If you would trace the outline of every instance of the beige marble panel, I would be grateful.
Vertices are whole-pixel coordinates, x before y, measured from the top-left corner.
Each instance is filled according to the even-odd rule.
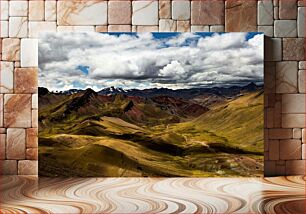
[[[3,0],[1,0],[0,3],[0,20],[8,20],[9,16],[9,1]]]
[[[293,61],[287,62],[280,62],[276,63],[276,92],[279,93],[295,93],[297,92],[297,88],[298,66],[297,62]]]
[[[67,1],[61,0],[57,2],[57,21],[58,25],[95,25],[103,25],[107,24],[107,1],[94,0],[82,1],[75,0]]]
[[[20,39],[14,38],[7,38],[2,40],[2,59],[8,61],[16,61],[20,60]]]
[[[9,16],[27,16],[28,14],[28,1],[25,1],[22,0],[18,1],[10,1],[9,4]]]
[[[132,4],[132,24],[135,25],[157,25],[158,23],[158,2],[156,1],[150,0],[152,1],[133,1]]]
[[[56,11],[56,7],[57,1],[48,0],[46,1],[45,2],[45,20],[48,21],[56,21],[57,15]]]
[[[14,37],[23,38],[27,37],[28,33],[28,18],[26,17],[10,17],[9,20],[9,37]]]
[[[7,131],[6,151],[6,155],[8,159],[25,159],[25,141],[26,137],[25,133],[25,129],[17,128],[8,128]]]
[[[13,62],[7,62],[1,61],[0,66],[1,73],[0,74],[0,93],[12,93],[13,91],[13,71],[14,67],[13,66]]]
[[[29,20],[32,21],[43,21],[45,17],[44,10],[45,12],[45,2],[40,0],[37,0],[33,1],[29,1]]]

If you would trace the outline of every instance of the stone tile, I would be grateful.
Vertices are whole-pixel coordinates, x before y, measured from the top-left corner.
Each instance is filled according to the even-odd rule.
[[[29,24],[29,37],[36,38],[38,38],[39,37],[39,33],[48,32],[56,32],[57,30],[56,22],[52,22],[34,21],[30,21]]]
[[[280,128],[282,127],[281,123],[282,125],[282,121],[281,118],[282,120],[281,107],[281,101],[277,101],[275,102],[274,111],[274,118],[273,116],[274,122],[274,128]]]
[[[286,161],[286,173],[287,177],[289,175],[305,175],[305,165],[306,161],[304,160],[292,160],[290,161]]]
[[[275,174],[277,176],[281,176],[285,175],[286,170],[285,165],[279,165],[277,164],[278,160],[276,163]]]
[[[287,62],[277,62],[276,65],[276,92],[279,93],[296,93],[297,91],[297,79],[298,73],[297,66],[297,62],[290,61]]]
[[[8,20],[9,16],[9,2],[4,0],[5,1],[0,1],[0,20]]]
[[[304,114],[283,114],[282,117],[282,127],[287,128],[304,128],[305,126],[305,119],[306,115]]]
[[[273,108],[266,108],[265,113],[265,128],[273,128],[274,126],[274,112]]]
[[[260,0],[262,1],[258,1],[258,7],[257,12],[258,10],[257,21],[258,25],[273,25],[273,4],[272,0]]]
[[[37,128],[38,126],[38,110],[32,110],[32,126],[33,128]]]
[[[30,128],[26,129],[26,147],[29,148],[37,148],[38,146],[38,132],[37,128]]]
[[[14,79],[15,77],[14,92],[17,93],[37,93],[38,81],[38,73],[37,68],[17,68],[16,70],[15,68]]]
[[[38,109],[38,94],[33,94],[32,97],[32,109]]]
[[[94,32],[95,30],[94,26],[58,26],[57,29],[58,32],[92,32],[90,31]]]
[[[0,171],[0,175],[17,175],[17,161],[15,160],[0,160],[0,166],[1,170]]]
[[[45,3],[44,1],[36,0],[34,1],[29,1],[29,20],[34,21],[40,21],[44,20],[45,16],[44,12],[45,10],[44,5],[45,7]]]
[[[304,40],[304,38],[284,38],[283,41],[283,60],[297,60],[297,61],[306,59],[305,58],[304,51],[306,46]]]
[[[159,22],[159,32],[176,32],[177,28],[177,26],[176,21],[175,21],[171,19],[160,19]]]
[[[299,7],[298,10],[297,26],[298,30],[298,37],[305,37],[305,12],[306,8],[304,7]]]
[[[16,61],[20,60],[20,39],[12,38],[7,38],[2,40],[2,59],[8,61]]]
[[[222,25],[213,25],[211,26],[210,27],[210,32],[224,32],[225,30],[224,26]]]
[[[282,113],[306,113],[305,104],[306,99],[305,98],[305,94],[283,94],[282,101]]]
[[[301,159],[301,144],[302,146],[301,140],[292,139],[290,140],[280,140],[280,146],[279,144],[280,150],[280,159],[283,160],[297,160]]]
[[[271,93],[275,93],[275,89],[276,75],[276,66],[274,62],[264,62],[264,93],[267,94]]]
[[[191,32],[209,32],[209,26],[207,25],[192,25],[191,28]]]
[[[302,144],[302,159],[305,160],[306,158],[306,144]]]
[[[8,21],[0,21],[0,36],[1,38],[5,38],[8,37],[9,33],[8,32],[9,27],[8,29]]]
[[[21,42],[21,67],[37,67],[38,65],[38,40],[36,39],[22,39]]]
[[[27,16],[28,14],[28,2],[26,1],[10,1],[9,4],[9,16]]]
[[[132,17],[132,24],[135,25],[158,25],[158,1],[133,1],[132,6],[133,10]]]
[[[172,19],[177,20],[189,20],[190,18],[190,2],[188,1],[179,1],[175,0],[173,1],[172,2]]]
[[[131,32],[131,25],[108,25],[108,32]]]
[[[296,37],[297,35],[297,24],[296,20],[275,20],[274,23],[274,36],[277,37]]]
[[[273,0],[273,6],[278,7],[279,5],[279,0]]]
[[[274,33],[274,27],[272,26],[258,26],[258,32],[260,32],[264,33],[265,36],[269,37],[273,37]]]
[[[0,64],[0,93],[12,93],[13,91],[13,71],[14,69],[13,64],[14,66],[13,62],[7,62],[1,61]]]
[[[137,26],[137,32],[158,32],[159,30],[158,31],[158,26]]]
[[[302,131],[302,143],[306,143],[306,128],[303,128]]]
[[[171,17],[171,2],[169,1],[159,1],[159,18],[162,19],[170,19]]]
[[[275,176],[276,172],[276,161],[264,161],[264,176]]]
[[[269,143],[269,160],[279,160],[279,141],[277,140],[270,140]]]
[[[108,26],[106,25],[102,25],[100,26],[96,26],[95,29],[96,32],[107,32],[108,30]]]
[[[52,1],[48,0],[50,1],[45,1],[45,20],[48,21],[56,21],[56,6],[57,2],[56,1]]]
[[[61,0],[57,2],[57,24],[66,26],[73,25],[107,25],[107,1],[99,1],[93,0],[81,1],[75,0],[67,1]]]
[[[285,166],[285,161],[283,160],[278,160],[277,162],[276,160],[276,165],[283,166]]]
[[[306,85],[305,81],[305,77],[306,79],[305,74],[305,70],[299,70],[298,75],[298,92],[301,93],[305,93],[306,89],[305,91],[305,83]]]
[[[18,161],[18,175],[38,175],[38,161],[34,160],[20,160],[22,161]]]
[[[224,3],[223,1],[215,0],[211,0],[209,1],[192,1],[191,4],[191,24],[194,25],[222,25],[225,23],[224,20],[225,15],[224,14]]]
[[[188,21],[177,21],[177,32],[190,32],[190,22]]]
[[[264,97],[264,107],[274,107],[275,103],[275,94],[265,94]]]
[[[0,127],[3,127],[3,109],[4,111],[3,105],[4,107],[3,101],[4,103],[3,98],[3,94],[0,94]]]
[[[108,6],[108,23],[111,24],[131,24],[131,2],[129,1],[109,1]]]
[[[268,134],[268,129],[265,128],[264,131],[264,150],[265,152],[269,150],[268,147],[268,143],[269,139]]]
[[[225,28],[226,32],[240,32],[257,31],[257,1],[255,0],[247,0],[249,1],[241,0],[227,0],[226,2],[225,15]]]
[[[4,97],[4,126],[7,127],[11,127],[24,128],[31,127],[31,94],[5,94]]]
[[[278,20],[279,18],[279,7],[274,7],[274,15],[273,16],[274,20]]]
[[[6,128],[0,128],[0,134],[5,134],[6,132]]]
[[[294,128],[293,131],[293,138],[296,139],[301,139],[302,137],[302,129],[300,128]]]
[[[305,70],[306,68],[306,61],[300,61],[299,64],[299,69]]]
[[[275,129],[269,129],[269,139],[291,139],[293,135],[293,133],[292,129],[288,129],[279,128]]]
[[[304,0],[299,0],[298,2],[298,6],[301,7],[305,7],[306,5]]]
[[[5,150],[6,144],[5,146],[6,142],[6,134],[0,134],[0,159],[3,160],[5,159],[6,149]]]
[[[281,61],[282,59],[282,42],[280,38],[269,38],[265,37],[264,42],[265,43],[264,48],[264,57],[265,61]]]
[[[9,20],[9,37],[14,37],[23,38],[27,37],[28,31],[28,18],[26,17],[10,17]]]
[[[28,148],[30,149],[26,149],[26,159],[29,160],[38,160],[38,149],[36,148]]]
[[[279,18],[282,19],[296,19],[297,17],[297,1],[295,0],[279,0]]]
[[[7,132],[6,152],[7,159],[25,159],[25,147],[26,149],[25,143],[26,138],[25,129],[17,128],[9,128],[8,127]]]

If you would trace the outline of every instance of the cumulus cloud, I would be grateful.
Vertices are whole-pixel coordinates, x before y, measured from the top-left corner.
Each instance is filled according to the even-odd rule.
[[[245,33],[201,34],[186,33],[180,34],[168,34],[164,36],[150,33],[136,34],[110,34],[88,33],[44,33],[39,42],[39,85],[54,90],[63,90],[69,88],[83,88],[90,87],[98,89],[111,86],[127,88],[149,88],[153,87],[182,88],[217,86],[228,86],[240,84],[246,84],[250,82],[262,83],[263,79],[263,34],[252,35]],[[88,67],[88,72],[84,72],[80,67]]]

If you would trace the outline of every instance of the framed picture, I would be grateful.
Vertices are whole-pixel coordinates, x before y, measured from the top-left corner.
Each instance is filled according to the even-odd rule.
[[[98,33],[44,33],[39,42],[39,175],[44,176],[65,176],[138,177],[198,177],[261,176],[263,172],[263,45],[263,33]]]

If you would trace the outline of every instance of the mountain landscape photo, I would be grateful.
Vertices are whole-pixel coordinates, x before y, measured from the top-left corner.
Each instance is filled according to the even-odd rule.
[[[198,177],[261,176],[263,170],[263,35],[258,33],[149,33],[145,34],[123,33],[92,34],[88,33],[45,33],[39,44],[39,175],[44,176],[119,177]]]

